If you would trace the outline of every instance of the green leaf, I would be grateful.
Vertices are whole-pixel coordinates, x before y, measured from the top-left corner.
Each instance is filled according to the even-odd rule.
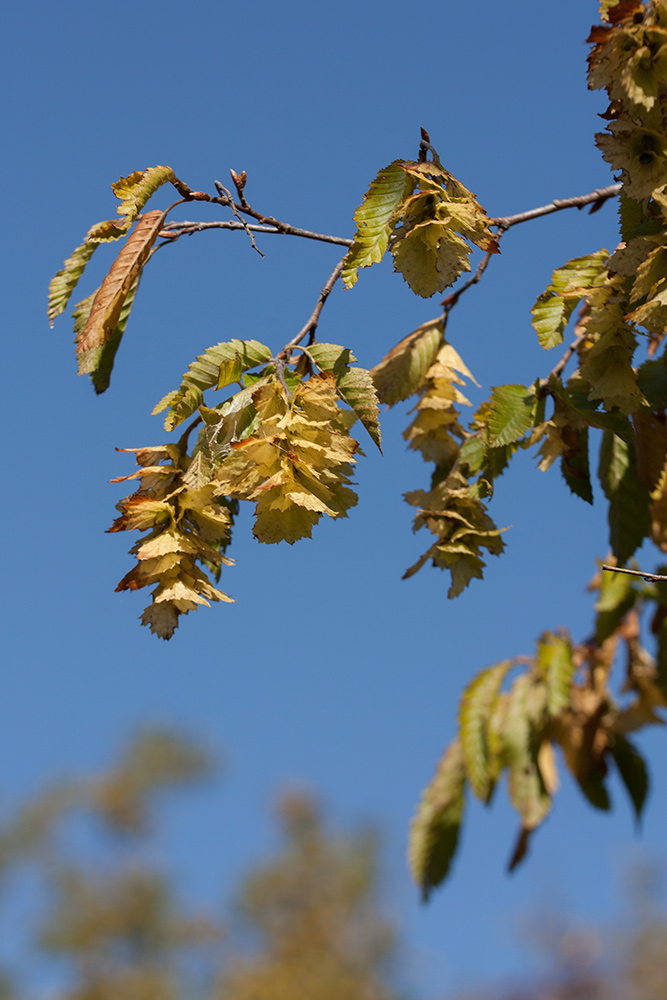
[[[602,811],[608,811],[611,807],[611,803],[608,791],[604,782],[605,773],[599,763],[593,762],[589,771],[586,775],[582,777],[575,775],[579,786],[584,795],[591,805]]]
[[[599,480],[609,503],[608,517],[610,532],[610,546],[620,565],[624,565],[651,532],[650,496],[638,481],[634,447],[612,432],[605,429],[602,437],[599,466]]]
[[[488,735],[489,720],[502,682],[513,663],[508,660],[495,665],[478,674],[467,687],[462,696],[459,714],[459,731],[468,777],[472,790],[479,799],[486,800],[492,789],[492,779],[495,768],[490,755]]]
[[[412,877],[421,888],[423,899],[427,899],[432,889],[443,881],[449,872],[453,856],[456,852],[465,801],[466,771],[460,740],[455,739],[449,746],[439,763],[434,777],[424,790],[420,804],[411,825],[409,844],[409,861]]]
[[[536,754],[527,746],[522,756],[517,758],[510,769],[508,780],[508,790],[511,802],[521,818],[523,829],[528,830],[534,829],[542,823],[551,809],[552,799],[546,787],[538,765]]]
[[[176,179],[172,168],[167,166],[155,166],[142,171],[136,171],[125,177],[121,177],[118,181],[111,185],[114,193],[121,202],[117,209],[119,215],[128,216],[130,220],[134,219],[141,211],[154,192],[161,186]]]
[[[84,271],[96,248],[96,243],[85,242],[74,250],[70,257],[65,260],[63,268],[52,278],[49,284],[48,309],[48,316],[51,328],[53,325],[53,320],[64,311],[76,285]]]
[[[573,657],[572,643],[568,638],[552,633],[545,633],[538,643],[536,660],[537,666],[546,684],[547,698],[547,712],[553,717],[558,716],[570,703],[571,681],[576,669]]]
[[[225,362],[238,360],[241,372],[270,361],[272,355],[269,348],[254,340],[247,341],[234,339],[209,348],[192,363],[184,375],[176,396],[169,394],[162,399],[153,410],[154,414],[168,407],[170,411],[165,420],[165,427],[169,432],[194,413],[202,403],[204,391],[217,385],[219,380],[221,365]]]
[[[355,412],[381,453],[381,437],[379,423],[379,408],[377,395],[371,372],[365,369],[354,367],[336,381],[339,395]]]
[[[590,475],[589,450],[588,444],[589,436],[587,427],[568,427],[563,429],[563,436],[566,441],[566,447],[561,457],[561,473],[564,480],[572,492],[588,503],[593,504],[593,493]]]
[[[233,358],[224,360],[220,365],[217,383],[214,389],[219,390],[228,385],[240,382],[243,370],[242,364],[238,355]]]
[[[393,216],[404,197],[408,180],[402,167],[403,161],[397,160],[379,172],[354,215],[357,228],[352,245],[346,256],[342,273],[342,281],[346,288],[351,288],[357,281],[359,268],[368,266],[381,260],[386,250],[393,227]]]
[[[634,605],[639,597],[639,593],[633,581],[632,577],[626,574],[600,571],[600,587],[598,599],[595,606],[596,614],[595,634],[596,642],[599,646],[614,633],[627,613]]]
[[[562,343],[564,331],[577,304],[584,297],[586,290],[594,284],[604,270],[604,266],[609,257],[609,253],[605,248],[595,253],[574,259],[553,272],[552,281],[544,293],[540,295],[532,309],[533,325],[537,333],[540,345],[547,350]]]
[[[634,745],[627,738],[615,733],[610,746],[610,751],[634,807],[637,825],[639,825],[643,808],[649,789],[649,778],[646,764],[644,758]]]
[[[312,356],[320,370],[333,372],[336,376],[345,374],[352,363],[356,362],[356,358],[349,349],[340,345],[317,342],[308,347],[308,354]]]
[[[397,344],[371,371],[380,402],[390,406],[408,398],[419,390],[423,384],[425,375],[433,363],[443,342],[444,326],[442,319],[438,318],[423,324]]]
[[[639,388],[645,397],[652,410],[667,410],[667,374],[664,355],[661,359],[645,361],[637,371],[637,380]]]
[[[602,326],[598,338],[587,353],[580,369],[581,376],[590,384],[590,400],[601,400],[608,411],[616,406],[625,414],[631,413],[647,403],[637,383],[637,377],[632,366],[634,352],[637,345],[636,337],[632,329],[624,320],[617,306],[608,311],[604,326]]]
[[[379,422],[379,402],[371,371],[362,368],[349,366],[349,361],[355,359],[349,350],[338,345],[324,344],[314,344],[307,350],[322,371],[334,373],[339,397],[352,408],[368,432],[377,447],[382,452]]]
[[[496,447],[520,440],[534,425],[537,409],[537,398],[533,387],[529,388],[522,385],[505,385],[493,389],[490,401],[490,409],[488,419],[489,442],[492,447]]]
[[[500,735],[503,759],[509,768],[508,789],[510,800],[521,817],[523,830],[532,830],[542,822],[551,808],[551,798],[538,764],[538,751],[541,744],[548,696],[546,686],[542,682],[536,683],[529,673],[523,673],[516,678],[509,692],[504,721]],[[516,852],[511,868],[515,867],[524,855]]]

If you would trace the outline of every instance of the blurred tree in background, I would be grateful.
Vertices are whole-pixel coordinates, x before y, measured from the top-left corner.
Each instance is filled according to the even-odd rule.
[[[192,913],[175,891],[173,876],[155,866],[156,807],[163,792],[187,789],[212,773],[212,763],[200,748],[173,733],[154,730],[140,733],[111,768],[91,778],[59,782],[31,799],[0,825],[0,873],[5,926],[23,939],[19,961],[2,956],[0,1000],[24,1000],[37,994],[57,1000],[394,1000],[406,997],[398,934],[378,906],[378,841],[369,830],[340,835],[329,832],[314,798],[301,793],[284,794],[276,811],[283,843],[276,857],[258,866],[243,879],[228,915]],[[659,877],[647,866],[632,873],[628,920],[620,928],[573,928],[565,917],[531,916],[520,936],[541,955],[544,972],[529,974],[521,984],[489,983],[468,1000],[666,1000],[667,919],[658,904]],[[29,895],[29,906],[16,903],[22,889]],[[444,983],[439,997],[451,996]]]
[[[301,996],[317,1000],[389,1000],[396,995],[387,983],[397,942],[389,923],[380,916],[375,901],[377,878],[377,842],[368,832],[336,837],[326,830],[314,800],[304,794],[284,796],[278,810],[285,848],[273,861],[251,873],[241,886],[234,915],[225,923],[220,916],[192,914],[175,893],[171,877],[151,862],[156,802],[161,792],[186,788],[211,773],[211,763],[200,749],[174,734],[147,730],[131,743],[115,766],[91,779],[63,782],[44,791],[3,821],[0,831],[0,863],[5,913],[17,910],[15,895],[23,870],[29,872],[30,926],[14,928],[27,937],[28,968],[2,968],[0,1000],[13,1000],[34,994],[35,970],[39,970],[39,992],[63,1000],[169,1000],[197,996],[226,1000],[273,999]]]

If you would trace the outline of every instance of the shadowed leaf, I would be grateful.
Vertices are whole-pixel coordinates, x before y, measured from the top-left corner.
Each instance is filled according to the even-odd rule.
[[[424,790],[420,804],[411,825],[409,844],[409,860],[412,877],[421,888],[423,899],[427,899],[431,890],[446,878],[457,847],[460,827],[465,803],[466,770],[460,741],[456,738],[448,747],[439,763],[434,777]]]
[[[634,745],[625,737],[615,734],[610,746],[611,754],[615,762],[622,780],[632,801],[635,811],[638,826],[649,789],[649,776],[644,758]]]
[[[423,324],[397,344],[371,371],[380,402],[391,406],[411,396],[421,388],[426,373],[435,360],[443,340],[443,321],[439,319]]]

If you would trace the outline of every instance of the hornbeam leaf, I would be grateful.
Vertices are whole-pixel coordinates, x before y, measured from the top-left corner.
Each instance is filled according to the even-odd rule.
[[[492,779],[496,769],[490,755],[488,734],[489,720],[502,682],[513,662],[508,660],[495,665],[481,672],[467,687],[462,696],[459,714],[459,731],[468,778],[473,791],[478,798],[486,801],[492,789]]]
[[[444,327],[442,319],[438,318],[423,324],[398,343],[371,371],[380,402],[391,406],[411,396],[421,388],[427,371],[434,362],[443,341]]]
[[[155,166],[142,171],[135,171],[126,177],[122,177],[115,183],[111,185],[115,195],[121,202],[117,209],[118,214],[134,219],[141,211],[154,192],[165,183],[176,180],[173,169],[167,166]]]
[[[637,478],[635,450],[632,445],[609,430],[605,430],[602,437],[599,466],[599,480],[609,503],[610,546],[620,565],[624,565],[651,532],[650,497]]]
[[[544,293],[540,295],[532,309],[533,325],[537,333],[540,345],[547,350],[562,343],[564,331],[577,304],[602,273],[610,254],[605,248],[595,253],[574,259],[552,273],[552,281]]]
[[[538,402],[534,388],[528,388],[522,385],[505,385],[493,389],[490,401],[490,407],[488,419],[489,442],[492,448],[520,440],[534,425]]]
[[[85,365],[85,360],[91,350],[102,346],[110,341],[119,322],[124,303],[148,259],[151,249],[163,224],[166,212],[154,211],[144,214],[127,240],[95,296],[87,323],[77,343],[77,354],[81,359],[81,363]],[[79,374],[89,369],[80,367]]]
[[[92,227],[87,234],[87,242],[102,243],[115,241],[126,235],[131,225],[132,219],[125,219],[121,220],[113,219],[98,223]]]
[[[537,666],[546,684],[547,698],[547,710],[551,716],[558,716],[570,703],[570,690],[572,678],[576,670],[571,641],[565,637],[551,633],[547,633],[539,640],[536,660]]]
[[[96,243],[85,242],[74,250],[70,257],[65,260],[63,268],[52,278],[49,284],[48,315],[50,326],[53,327],[53,320],[64,311],[71,296],[87,264],[91,258],[96,248]]]
[[[625,321],[618,306],[614,304],[603,313],[604,318],[596,317],[600,332],[599,337],[587,353],[580,369],[581,375],[591,387],[589,396],[590,400],[602,400],[607,411],[616,406],[625,414],[631,413],[647,403],[637,383],[637,377],[632,366],[633,356],[637,343],[633,330]],[[589,322],[586,329],[589,334],[593,326]]]
[[[94,348],[85,356],[81,356],[79,364],[80,372],[86,371],[90,376],[96,393],[101,394],[108,388],[115,358],[118,349],[127,324],[140,282],[141,274],[139,274],[135,280],[123,304],[118,322],[109,340],[100,347]]]
[[[665,365],[664,358],[657,360],[647,360],[637,369],[637,380],[639,388],[645,397],[652,410],[667,410],[667,372]]]
[[[347,370],[350,364],[356,362],[356,358],[349,349],[335,344],[319,343],[315,343],[308,348],[308,352],[321,370],[333,372],[335,375],[344,374]]]
[[[595,605],[596,615],[595,636],[596,642],[599,646],[614,633],[627,613],[635,604],[639,596],[639,592],[630,575],[620,573],[600,572],[600,586],[598,599]]]
[[[566,425],[561,432],[565,447],[561,456],[561,472],[564,480],[572,492],[588,503],[593,504],[593,493],[590,475],[589,450],[588,446],[589,436],[587,427],[574,427]]]
[[[223,342],[208,349],[191,363],[178,390],[165,396],[153,410],[153,414],[159,413],[168,407],[170,411],[165,420],[165,428],[170,431],[196,411],[203,401],[203,394],[206,389],[213,388],[219,383],[221,366],[226,362],[238,363],[238,374],[269,361],[272,355],[269,348],[255,340],[246,341],[234,339],[228,342]]]
[[[307,350],[323,372],[330,372],[335,376],[337,390],[341,399],[351,407],[381,452],[381,438],[379,424],[379,406],[377,393],[371,372],[365,369],[349,366],[349,360],[355,360],[349,349],[337,345],[325,344],[314,344]]]
[[[354,367],[336,381],[339,395],[354,411],[378,448],[382,453],[379,420],[379,408],[377,395],[371,372],[362,368]]]
[[[591,805],[602,811],[609,811],[611,807],[611,802],[608,791],[604,782],[605,774],[600,763],[593,761],[589,772],[583,776],[574,775],[582,792]]]
[[[614,734],[610,747],[611,754],[617,767],[621,778],[628,792],[635,810],[637,826],[638,826],[649,789],[649,776],[644,758],[634,745],[626,738],[619,734]]]
[[[409,844],[409,861],[412,877],[421,888],[423,900],[427,899],[431,890],[446,878],[456,851],[465,802],[466,771],[460,740],[456,738],[448,747],[439,763],[434,777],[424,790],[420,804],[411,825]]]
[[[438,220],[427,219],[411,228],[396,239],[391,248],[395,270],[401,274],[414,293],[426,299],[448,287],[465,271],[470,271],[469,257],[472,252],[470,245],[450,226]]]
[[[381,260],[386,250],[393,227],[393,214],[403,199],[408,181],[407,175],[402,168],[403,161],[397,160],[380,171],[370,186],[354,216],[357,227],[353,243],[346,256],[342,273],[342,282],[349,289],[357,282],[359,267],[366,267]]]

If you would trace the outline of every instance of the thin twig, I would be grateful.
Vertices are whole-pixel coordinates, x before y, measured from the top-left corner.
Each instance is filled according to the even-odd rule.
[[[277,357],[287,359],[293,347],[297,346],[304,337],[310,334],[311,340],[317,326],[322,309],[327,299],[342,271],[345,258],[343,258],[336,266],[322,288],[319,295],[316,306],[306,324],[292,340],[288,342]]]
[[[187,427],[177,442],[177,447],[181,456],[182,456],[186,453],[189,436],[193,429],[203,422],[202,417],[198,415]]]
[[[586,337],[586,330],[576,336],[568,347],[559,361],[549,373],[546,378],[546,383],[553,377],[560,377],[569,360]]]
[[[217,179],[213,182],[221,197],[226,197],[228,205],[239,222],[245,230],[250,239],[252,247],[261,257],[265,256],[261,250],[257,247],[253,234],[245,220],[241,217],[240,212],[235,203],[230,191],[226,188]]]
[[[503,229],[507,229],[514,225],[569,208],[581,208],[589,204],[599,205],[620,193],[623,184],[617,183],[584,195],[576,196],[566,199],[557,199],[547,205],[510,216],[491,218],[491,223],[499,226]]]
[[[200,231],[212,229],[242,230],[260,233],[298,236],[304,238],[348,247],[352,245],[353,239],[318,233],[292,226],[280,229],[274,226],[254,224],[244,222],[224,221],[196,222],[173,222],[166,225],[160,232],[161,237],[174,239]]]
[[[637,576],[640,577],[647,582],[656,582],[667,581],[667,576],[619,567],[612,566],[604,563],[600,568],[603,570]]]
[[[486,253],[473,277],[457,290],[445,298],[441,303],[444,309],[446,315],[454,307],[463,293],[480,281],[491,259],[495,254],[494,250]],[[497,236],[500,237],[504,231],[504,227],[500,227]]]

